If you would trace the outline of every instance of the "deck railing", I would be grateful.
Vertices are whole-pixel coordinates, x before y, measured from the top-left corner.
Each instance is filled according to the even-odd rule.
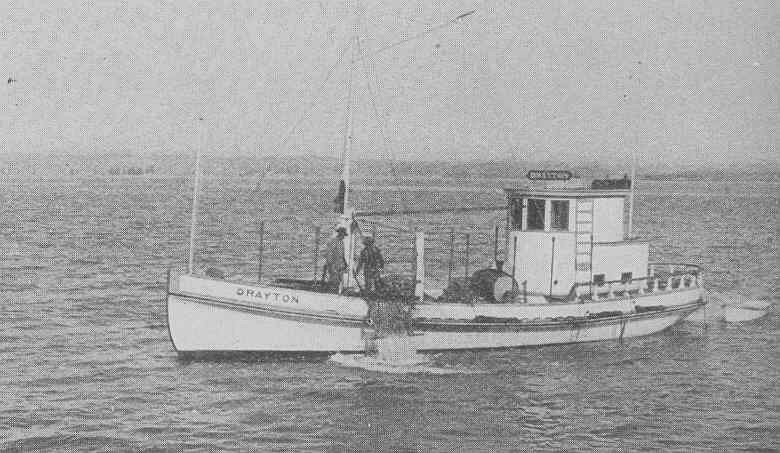
[[[384,267],[381,273],[383,284],[405,287],[410,283],[413,291],[416,278],[416,232],[425,231],[424,259],[426,287],[432,289],[450,288],[444,292],[444,299],[451,300],[455,288],[467,288],[472,273],[479,269],[495,266],[495,262],[504,256],[503,247],[505,240],[502,217],[495,217],[492,222],[484,222],[484,218],[473,218],[462,215],[455,215],[433,222],[404,222],[396,219],[386,220],[382,218],[361,218],[359,222],[361,236],[373,236],[384,258]],[[223,231],[216,229],[204,235],[203,244],[194,266],[195,274],[241,281],[309,280],[315,282],[323,280],[327,243],[333,236],[335,224],[321,219],[306,221],[287,216],[281,219],[259,221],[223,239]],[[353,253],[356,261],[363,247],[359,239],[355,240]],[[355,285],[363,285],[365,276],[359,274]],[[511,260],[505,264],[506,271],[512,271],[514,264]],[[460,225],[457,230],[450,225]]]
[[[684,263],[649,263],[647,276],[622,280],[615,280],[602,282],[578,283],[573,286],[572,293],[580,302],[636,296],[648,294],[678,291],[701,287],[700,267],[692,264]]]

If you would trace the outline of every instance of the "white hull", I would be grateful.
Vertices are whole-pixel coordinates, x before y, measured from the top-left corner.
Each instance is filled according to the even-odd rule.
[[[506,348],[613,340],[650,335],[660,332],[682,321],[691,310],[687,309],[674,312],[651,315],[625,316],[607,323],[559,323],[537,330],[532,327],[526,327],[516,330],[508,331],[466,332],[460,331],[438,332],[425,332],[413,338],[412,344],[420,351],[452,350]]]
[[[170,333],[175,349],[179,352],[234,352],[255,351],[278,352],[359,352],[365,350],[363,336],[365,330],[361,327],[341,326],[327,323],[286,319],[234,308],[229,308],[179,296],[170,295],[168,299],[168,316]]]
[[[367,319],[367,305],[359,298],[289,289],[257,286],[186,276],[180,276],[168,296],[168,321],[171,338],[175,348],[179,353],[272,352],[324,353],[329,352],[361,353],[370,347],[374,333]],[[412,346],[421,351],[505,348],[619,339],[654,334],[675,325],[700,306],[700,291],[690,290],[665,295],[577,304],[516,305],[512,304],[420,304],[413,313],[415,322],[413,335],[409,339]],[[261,304],[246,296],[246,288],[253,288],[264,295]],[[666,305],[664,310],[636,311],[636,305],[653,306],[662,301]],[[489,316],[497,319],[474,322],[474,316]],[[601,317],[592,315],[607,312],[623,314]],[[515,321],[502,321],[501,317]]]

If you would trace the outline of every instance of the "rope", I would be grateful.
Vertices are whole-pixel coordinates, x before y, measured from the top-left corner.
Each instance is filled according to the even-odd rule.
[[[379,87],[378,73],[373,70],[377,91],[375,92],[372,87],[369,75],[369,70],[367,61],[363,59],[363,67],[368,91],[371,98],[372,108],[380,133],[383,150],[386,156],[390,158],[391,163],[390,168],[396,183],[398,193],[401,195],[401,212],[407,212],[409,203],[401,189],[401,183],[397,168],[395,156],[388,145],[388,140],[385,131],[385,125],[383,119],[380,115],[377,103],[377,99]],[[375,64],[372,58],[371,62]]]
[[[380,48],[369,54],[362,56],[354,61],[360,61],[399,46],[432,33],[440,29],[447,27],[452,24],[460,21],[473,14],[475,10],[459,15],[455,18],[435,26],[430,29],[417,34],[405,39],[396,42]]]
[[[395,156],[389,148],[383,118],[379,113],[380,110],[377,105],[377,100],[380,83],[378,73],[375,69],[376,63],[373,57],[376,55],[411,41],[415,40],[458,22],[473,14],[476,10],[472,10],[423,32],[419,33],[408,38],[386,46],[369,53],[363,54],[362,48],[359,48],[361,55],[352,61],[362,61],[367,84],[367,88],[371,98],[373,112],[378,125],[382,143],[383,150],[391,162],[390,168],[396,183],[397,189],[401,199],[401,214],[407,214],[409,210],[409,202],[401,189],[401,181],[398,173]],[[375,81],[376,93],[372,88],[369,73],[370,72],[368,64],[369,58],[372,66]],[[365,27],[365,23],[361,24]]]
[[[311,102],[305,107],[300,117],[293,125],[281,141],[277,148],[280,150],[284,148],[289,140],[300,125],[307,118],[310,113],[312,108],[320,96],[323,92],[325,86],[332,76],[335,70],[341,63],[346,53],[351,47],[352,44],[350,40],[342,49],[335,63],[329,69],[324,79],[316,90]],[[260,189],[267,173],[271,170],[271,164],[269,163],[264,170],[256,184],[248,191],[247,195],[252,196]],[[228,208],[225,212],[230,212],[242,194],[242,191],[236,191],[236,194],[228,204]],[[320,214],[324,214],[322,211]]]
[[[351,62],[364,61],[364,69],[369,93],[372,97],[372,106],[379,128],[385,153],[390,157],[392,172],[401,197],[402,211],[408,211],[408,202],[400,189],[400,178],[395,164],[396,160],[388,146],[383,124],[380,117],[375,94],[369,78],[369,70],[365,60],[370,58],[375,67],[374,56],[401,45],[420,38],[458,22],[473,14],[475,10],[472,10],[415,35],[380,48],[370,53],[364,54],[356,58],[352,58]],[[352,39],[343,47],[336,61],[328,70],[326,76],[316,91],[311,101],[304,109],[301,115],[284,136],[277,148],[280,150],[284,148],[297,129],[308,117],[313,107],[337,68],[341,63],[348,50],[353,46]],[[265,174],[271,170],[270,163],[265,169],[259,179],[246,195],[253,196],[261,187],[265,178]],[[234,196],[228,203],[226,212],[230,212],[244,192],[237,189]],[[379,86],[378,73],[374,70],[375,84],[378,92]]]

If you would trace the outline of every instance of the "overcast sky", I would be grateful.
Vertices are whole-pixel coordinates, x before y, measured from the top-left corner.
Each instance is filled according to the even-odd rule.
[[[625,2],[410,1],[361,1],[360,49],[367,53],[428,30],[472,9],[476,14],[387,50],[354,65],[356,156],[430,158],[629,159],[633,148],[643,163],[666,161],[683,165],[757,163],[780,166],[780,9],[776,1]],[[0,150],[40,153],[83,153],[119,151],[189,153],[201,142],[208,152],[268,155],[310,153],[338,157],[342,147],[349,69],[346,56],[326,84],[322,82],[349,40],[356,8],[344,1],[234,2],[132,1],[20,1],[0,5],[0,75],[3,107],[0,113]],[[285,137],[296,122],[301,123],[285,142]]]

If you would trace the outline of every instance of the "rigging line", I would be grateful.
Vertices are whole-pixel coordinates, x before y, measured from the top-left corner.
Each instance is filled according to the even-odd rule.
[[[460,15],[448,21],[442,23],[422,32],[405,39],[396,42],[380,48],[366,55],[363,55],[354,61],[359,61],[376,55],[422,37],[449,26],[462,20],[475,13],[476,9],[465,13]]]
[[[321,93],[325,85],[330,79],[336,69],[343,59],[346,53],[352,46],[351,38],[341,51],[337,60],[330,68],[325,78],[321,84],[310,104],[304,110],[298,120],[290,129],[278,147],[278,149],[284,148],[289,140],[300,125],[308,116],[311,108],[317,100],[317,94]],[[472,10],[418,34],[376,50],[370,54],[364,55],[358,58],[352,58],[352,63],[363,60],[403,44],[412,41],[458,22],[474,14],[476,10]],[[237,201],[240,194],[236,194],[232,201],[228,204],[228,209],[232,209],[233,206]],[[262,182],[258,181],[249,192],[252,194],[260,188]]]
[[[277,148],[279,150],[283,149],[296,130],[300,125],[308,116],[313,106],[316,102],[320,94],[322,94],[324,87],[333,75],[336,68],[340,65],[351,45],[351,40],[344,47],[341,51],[335,63],[329,69],[325,77],[315,92],[312,100],[304,109],[300,117],[287,132]],[[271,169],[270,161],[268,165],[265,169],[262,178],[255,182],[254,186],[249,190],[248,195],[253,195],[263,184],[265,174],[269,173]],[[228,209],[224,212],[230,212],[242,194],[240,191],[236,191],[236,194],[228,204]]]
[[[304,110],[296,123],[291,127],[287,134],[278,147],[280,151],[286,144],[295,131],[308,116],[310,112],[310,110],[315,104],[319,94],[321,94],[325,84],[329,81],[336,68],[341,62],[346,52],[352,47],[351,40],[342,50],[337,60],[330,68],[325,78],[319,87],[309,105],[304,108]]]
[[[408,211],[409,204],[401,188],[401,183],[396,166],[395,156],[390,149],[385,129],[384,118],[380,116],[379,109],[377,105],[378,89],[378,74],[374,70],[374,75],[376,79],[376,93],[372,88],[369,74],[368,63],[364,58],[363,63],[364,74],[366,78],[367,89],[371,98],[373,112],[379,129],[382,144],[385,154],[390,158],[391,164],[391,171],[396,182],[397,190],[401,197],[401,209],[402,213]],[[373,58],[371,61],[374,62]]]
[[[380,83],[375,61],[374,56],[385,51],[411,41],[458,22],[474,14],[475,10],[471,10],[435,27],[406,39],[402,40],[369,53],[364,53],[361,48],[358,49],[361,54],[358,58],[352,61],[362,61],[368,91],[371,97],[373,111],[380,133],[385,154],[390,158],[391,164],[391,171],[395,180],[398,192],[401,196],[401,214],[403,215],[409,211],[409,203],[401,188],[401,183],[397,168],[396,159],[389,146],[385,130],[384,118],[380,116],[377,101]],[[373,74],[375,81],[376,93],[372,88],[370,78],[369,62],[366,60],[370,60],[370,64],[373,69]],[[365,22],[360,23],[365,28]]]
[[[466,207],[440,208],[409,210],[402,213],[392,210],[378,211],[359,211],[355,213],[355,217],[381,216],[400,215],[398,214],[411,215],[418,215],[448,213],[459,214],[457,213],[480,212],[501,211],[507,208],[504,206],[470,206]]]
[[[372,220],[367,218],[361,218],[361,223],[369,225],[382,227],[387,229],[393,232],[401,232],[408,233],[412,231],[408,227],[380,221],[376,220]],[[386,235],[391,234],[387,231],[381,232]]]
[[[392,149],[389,145],[385,130],[386,125],[384,117],[379,114],[380,110],[377,105],[377,101],[381,87],[378,71],[376,69],[376,61],[373,57],[374,54],[366,54],[367,58],[363,58],[364,64],[364,71],[369,93],[372,97],[372,105],[375,117],[382,136],[384,150],[386,155],[390,160],[390,166],[391,172],[396,184],[396,190],[399,195],[402,213],[410,210],[410,202],[402,189],[402,184],[398,169],[398,161]],[[372,90],[369,72],[373,75],[375,90]],[[366,27],[365,23],[361,24]]]

